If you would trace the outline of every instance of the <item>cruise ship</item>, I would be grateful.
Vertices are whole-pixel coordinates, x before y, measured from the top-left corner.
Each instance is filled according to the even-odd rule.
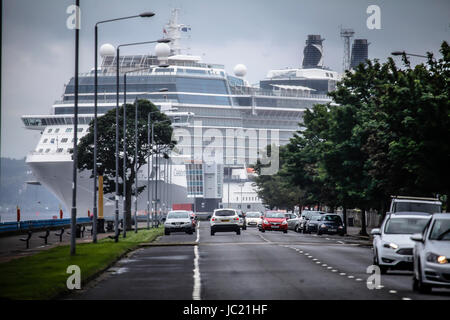
[[[331,102],[326,93],[335,89],[339,74],[323,66],[323,49],[321,36],[309,34],[304,50],[302,67],[270,70],[257,86],[245,81],[246,69],[244,65],[235,65],[234,74],[227,73],[223,65],[203,62],[200,57],[184,54],[180,44],[183,33],[189,30],[188,26],[178,23],[178,10],[174,9],[164,31],[164,36],[170,39],[170,54],[165,67],[160,67],[162,61],[154,54],[120,56],[120,100],[123,104],[123,72],[127,72],[126,102],[133,103],[136,97],[150,100],[164,113],[171,118],[178,144],[169,161],[157,167],[150,163],[138,172],[138,185],[148,185],[147,168],[151,173],[151,189],[158,175],[162,193],[157,196],[163,208],[171,207],[173,203],[194,203],[196,211],[209,211],[220,206],[233,206],[245,210],[258,210],[263,207],[251,182],[251,164],[263,155],[267,145],[285,145],[299,127],[304,111],[315,104]],[[61,99],[53,104],[50,114],[36,115],[22,115],[22,121],[27,129],[41,131],[41,137],[35,149],[29,153],[26,160],[38,182],[50,190],[68,210],[71,206],[72,189],[72,156],[74,121],[74,77],[66,85]],[[98,71],[98,117],[116,107],[116,60],[114,47],[106,43],[100,48],[101,65]],[[78,138],[83,137],[88,131],[94,112],[94,70],[79,75],[79,93]],[[81,171],[78,175],[77,215],[83,216],[93,211],[93,182],[90,171]],[[114,194],[105,194],[103,199],[105,216],[114,214]],[[145,210],[147,206],[147,191],[138,196],[138,210]],[[161,171],[156,176],[156,167]]]

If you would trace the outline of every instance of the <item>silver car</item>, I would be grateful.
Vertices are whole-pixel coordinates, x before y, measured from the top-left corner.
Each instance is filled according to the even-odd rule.
[[[432,287],[445,287],[450,288],[450,213],[444,213],[442,214],[434,214],[429,224],[423,233],[414,234],[410,238],[415,242],[414,251],[414,266],[413,289],[422,293],[427,293],[431,291]]]
[[[417,233],[421,233],[424,229],[429,221],[431,215],[426,213],[404,212],[400,212],[387,215],[382,224],[380,229],[373,229],[371,233],[374,237],[373,244],[373,263],[379,267],[382,274],[385,274],[387,270],[392,269],[412,270],[413,266],[413,253],[414,241],[411,240],[410,235]]]
[[[166,219],[164,223],[164,235],[170,235],[171,232],[185,232],[189,234],[193,234],[195,228],[192,222],[190,212],[182,210],[177,210],[173,211],[170,211],[167,215]]]

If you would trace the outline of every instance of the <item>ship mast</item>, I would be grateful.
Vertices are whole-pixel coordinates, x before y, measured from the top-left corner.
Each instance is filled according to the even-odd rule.
[[[166,25],[164,29],[164,34],[166,34],[167,38],[171,39],[171,43],[169,44],[171,48],[171,54],[176,55],[181,54],[182,49],[180,45],[181,31],[187,32],[190,28],[189,26],[182,24],[178,24],[178,19],[180,8],[176,8],[172,10],[171,17],[169,21]]]

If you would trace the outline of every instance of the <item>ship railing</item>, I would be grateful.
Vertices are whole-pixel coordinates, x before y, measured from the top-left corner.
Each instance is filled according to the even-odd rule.
[[[308,92],[289,92],[282,90],[270,90],[250,87],[238,86],[230,86],[233,95],[240,95],[263,96],[282,97],[301,98],[324,99],[332,99],[328,95],[312,93]]]

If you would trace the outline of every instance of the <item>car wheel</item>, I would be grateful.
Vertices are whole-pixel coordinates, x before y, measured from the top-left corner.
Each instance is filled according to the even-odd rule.
[[[215,233],[212,229],[210,234],[212,235],[210,236],[214,236]]]
[[[242,230],[246,230],[247,228],[245,224],[242,228]]]
[[[287,234],[288,232],[288,230],[283,230],[283,233]]]
[[[164,233],[166,235],[170,235],[170,231],[165,230]]]
[[[317,235],[322,235],[322,233],[318,228],[317,233]]]
[[[239,228],[236,232],[237,235],[240,235],[241,233]]]
[[[413,286],[413,290],[415,286],[418,292],[423,294],[427,294],[431,292],[432,288],[431,286],[423,283],[422,278],[422,274],[420,264],[420,259],[418,262],[418,275],[420,276],[416,280],[414,275]]]
[[[259,230],[264,233],[266,231],[263,229]]]
[[[373,261],[374,265],[378,266],[380,270],[381,275],[382,274],[386,274],[388,269],[388,267],[382,266],[379,264],[379,260],[377,251],[375,251]]]

